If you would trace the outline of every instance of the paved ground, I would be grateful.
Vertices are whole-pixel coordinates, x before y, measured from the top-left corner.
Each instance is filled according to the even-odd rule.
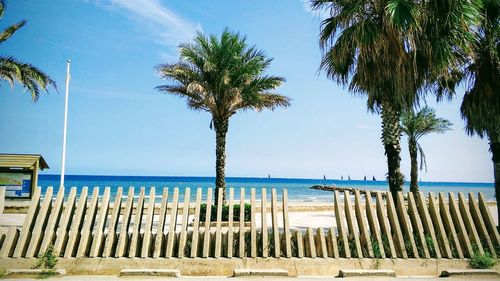
[[[487,277],[483,276],[469,277],[453,277],[446,278],[432,277],[404,276],[393,278],[384,277],[342,278],[343,279],[332,277],[292,277],[285,278],[265,277],[246,277],[244,278],[240,277],[236,278],[226,277],[190,277],[172,278],[150,277],[126,277],[104,276],[68,276],[64,277],[51,278],[47,280],[66,281],[144,281],[151,280],[156,281],[165,280],[188,281],[196,281],[200,280],[212,281],[232,279],[236,281],[246,281],[244,280],[254,281],[264,279],[270,281],[331,281],[335,278],[337,280],[358,281],[384,281],[388,280],[393,281],[406,281],[410,280],[421,281],[466,281],[478,280],[485,281],[496,281],[500,280],[500,277]],[[41,280],[39,279],[21,279],[2,279],[5,280]]]

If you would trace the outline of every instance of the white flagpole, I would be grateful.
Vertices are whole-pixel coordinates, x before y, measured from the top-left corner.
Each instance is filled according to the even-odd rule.
[[[62,188],[64,185],[65,168],[66,144],[67,127],[67,123],[68,101],[69,88],[70,74],[70,61],[68,58],[67,63],[66,83],[65,104],[64,121],[63,138],[62,155],[61,170],[60,187]]]

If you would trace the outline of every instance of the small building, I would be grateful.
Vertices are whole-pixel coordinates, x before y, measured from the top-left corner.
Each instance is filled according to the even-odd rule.
[[[38,182],[38,174],[39,170],[43,170],[49,168],[44,158],[38,154],[0,154],[0,187],[5,188],[5,199],[30,199]]]

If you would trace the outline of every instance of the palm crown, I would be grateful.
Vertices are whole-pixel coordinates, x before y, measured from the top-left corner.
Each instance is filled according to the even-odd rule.
[[[30,64],[21,62],[14,58],[9,56],[0,56],[0,79],[2,79],[9,82],[12,87],[15,81],[19,83],[31,94],[33,101],[38,101],[40,93],[40,88],[46,90],[50,86],[56,87],[55,82],[45,73],[36,67]],[[6,28],[0,33],[0,45],[10,38],[12,35],[26,24],[26,20],[23,20]],[[2,18],[4,13],[5,8],[4,1],[0,0],[0,18]]]
[[[161,64],[157,68],[162,77],[174,83],[158,86],[158,90],[186,98],[189,107],[196,110],[202,110],[210,112],[215,120],[228,118],[240,110],[252,109],[259,111],[265,108],[273,109],[280,106],[289,106],[290,99],[286,97],[272,92],[285,81],[283,77],[273,76],[263,74],[273,59],[265,57],[262,51],[257,50],[254,46],[248,48],[245,38],[225,30],[219,40],[213,35],[207,38],[202,34],[197,35],[193,44],[184,44],[180,45],[181,53],[181,60],[174,64]]]

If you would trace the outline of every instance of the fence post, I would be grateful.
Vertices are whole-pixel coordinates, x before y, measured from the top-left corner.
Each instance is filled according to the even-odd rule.
[[[460,212],[457,202],[455,199],[454,193],[449,193],[448,200],[450,213],[453,221],[454,226],[456,227],[458,239],[460,240],[464,253],[469,258],[473,256],[473,250],[463,221]]]
[[[334,204],[335,214],[337,225],[337,229],[339,233],[339,239],[341,239],[344,252],[345,256],[345,258],[350,258],[351,256],[350,250],[347,237],[347,233],[344,225],[342,221],[343,215],[341,212],[340,203],[339,193],[338,191],[334,191]]]
[[[115,243],[116,237],[116,232],[118,224],[120,213],[121,211],[122,193],[123,192],[122,187],[118,187],[118,189],[113,206],[113,211],[109,225],[108,233],[106,239],[102,256],[105,257],[110,257],[114,255],[112,251],[113,251],[113,247]]]
[[[45,232],[43,236],[43,240],[39,252],[41,253],[45,252],[49,245],[53,244],[56,236],[55,233],[60,220],[63,209],[64,197],[65,188],[61,186],[56,197],[56,201],[50,213],[50,217],[46,229],[45,227]]]
[[[40,201],[40,195],[41,191],[39,187],[36,187],[26,216],[19,236],[18,242],[13,254],[13,257],[23,257],[27,250],[29,239],[31,236],[33,228],[35,223],[36,217],[38,213]]]
[[[403,193],[404,192],[400,191],[398,192],[397,193],[397,212],[399,219],[399,221],[402,227],[402,231],[404,232],[403,237],[405,241],[409,240],[412,248],[411,250],[414,258],[419,258],[419,255],[415,241],[413,233],[408,216],[408,214],[405,203]],[[405,235],[408,238],[404,238]]]
[[[84,186],[80,195],[80,198],[76,209],[75,214],[71,222],[71,226],[69,232],[69,238],[66,244],[66,247],[64,255],[65,258],[72,257],[76,252],[76,246],[77,248],[76,242],[79,236],[85,214],[86,209],[87,205],[88,187]]]
[[[205,225],[204,230],[203,250],[203,254],[202,257],[206,259],[209,255],[210,245],[210,237],[211,219],[211,215],[212,195],[212,188],[208,188],[207,192],[206,209]]]
[[[45,193],[45,197],[42,203],[35,222],[31,236],[28,242],[28,246],[27,251],[25,257],[29,258],[36,257],[42,239],[41,236],[44,231],[45,226],[46,228],[46,223],[49,218],[50,213],[52,204],[52,197],[53,191],[52,186],[49,186]]]
[[[190,197],[190,189],[191,188],[187,187],[184,192],[184,201],[182,218],[180,235],[178,249],[178,257],[183,259],[184,255],[187,236],[188,218],[189,217]]]
[[[474,196],[472,192],[469,192],[469,207],[471,215],[476,223],[475,224],[479,234],[488,247],[491,254],[495,259],[496,257],[496,251],[492,243],[485,225],[483,218],[476,202]]]
[[[217,211],[216,218],[217,218],[216,225],[215,246],[215,250],[214,257],[216,258],[220,258],[221,254],[221,246],[222,242],[221,233],[221,229],[222,209],[222,203],[223,205],[222,196],[222,188],[217,188],[219,189],[216,189],[218,193],[217,207]]]
[[[125,207],[125,210],[122,217],[122,227],[118,238],[118,242],[115,253],[115,257],[123,257],[125,254],[126,248],[128,241],[128,230],[130,223],[131,215],[133,207],[134,197],[134,187],[130,187],[129,190]]]
[[[153,221],[154,217],[155,201],[156,196],[155,195],[155,187],[151,187],[150,190],[148,204],[148,210],[146,216],[146,224],[142,242],[142,244],[140,252],[140,256],[143,258],[149,257],[152,251],[151,252],[152,238],[151,240]]]
[[[261,221],[262,225],[261,229],[262,241],[262,257],[266,258],[269,254],[268,232],[267,221],[267,201],[266,188],[262,188],[261,192],[262,196],[261,203]]]
[[[81,232],[81,236],[79,245],[77,251],[76,257],[82,257],[87,255],[90,249],[91,244],[92,232],[97,212],[98,203],[99,195],[99,187],[94,187],[91,201],[89,206],[87,212]]]
[[[483,193],[480,192],[478,195],[479,205],[480,210],[483,218],[485,221],[486,226],[495,245],[500,245],[500,237],[499,233],[495,224]]]
[[[458,193],[459,201],[459,207],[463,220],[471,241],[477,246],[477,249],[480,255],[484,255],[484,251],[478,234],[472,218],[468,208],[464,194],[461,192]]]
[[[230,187],[229,192],[229,196],[228,217],[228,227],[227,242],[228,240],[227,247],[227,255],[228,259],[233,257],[233,236],[234,234],[233,225],[234,201],[234,189]]]
[[[200,207],[202,195],[202,190],[201,188],[197,188],[197,193],[195,207],[194,221],[193,226],[192,235],[191,254],[191,258],[195,258],[198,254],[199,232],[200,214],[201,212]]]
[[[105,188],[104,194],[99,211],[98,217],[99,217],[97,224],[94,231],[94,236],[92,240],[92,243],[90,252],[89,257],[98,257],[100,254],[102,248],[104,235],[104,231],[108,213],[109,211],[110,186],[106,187]]]
[[[257,244],[256,225],[255,213],[256,197],[256,192],[255,188],[251,188],[251,239],[251,255],[249,255],[253,258],[257,257]]]
[[[352,209],[352,204],[349,191],[344,191],[344,206],[347,222],[348,230],[350,234],[348,234],[349,237],[353,237],[355,242],[356,250],[358,257],[359,258],[363,258],[363,254],[362,251],[358,232],[356,230],[356,223]]]
[[[173,253],[174,243],[175,245],[176,232],[177,214],[178,210],[179,188],[175,187],[174,189],[173,198],[171,209],[169,225],[167,237],[166,252],[165,257],[167,258],[171,258]]]
[[[289,223],[288,208],[288,194],[287,189],[283,189],[282,207],[283,217],[284,234],[285,246],[285,255],[288,259],[292,257],[291,242],[291,235]]]
[[[441,258],[441,252],[438,244],[437,241],[434,228],[428,211],[427,205],[425,201],[425,197],[423,193],[419,192],[418,194],[417,192],[417,199],[420,216],[421,219],[427,236],[428,234],[431,238],[436,256],[437,259]]]
[[[375,210],[374,212],[373,206],[371,200],[371,193],[368,191],[366,191],[366,215],[368,219],[368,223],[372,234],[372,239],[375,238],[377,242],[378,247],[380,254],[380,258],[385,258],[385,252],[377,220]]]
[[[387,215],[385,210],[381,192],[377,192],[376,195],[376,207],[378,220],[381,228],[382,235],[385,235],[388,241],[390,252],[385,255],[389,254],[391,258],[397,258],[397,256],[391,232],[388,225],[387,219]]]
[[[272,226],[273,230],[274,250],[274,257],[279,259],[281,252],[280,237],[278,225],[277,214],[277,195],[276,190],[274,187],[272,190],[271,197],[272,195],[271,202]]]
[[[429,249],[428,249],[422,224],[417,209],[415,201],[413,194],[413,192],[409,192],[408,195],[408,206],[410,219],[413,226],[413,231],[417,234],[418,238],[419,245],[423,248],[424,254],[424,258],[430,258]]]

